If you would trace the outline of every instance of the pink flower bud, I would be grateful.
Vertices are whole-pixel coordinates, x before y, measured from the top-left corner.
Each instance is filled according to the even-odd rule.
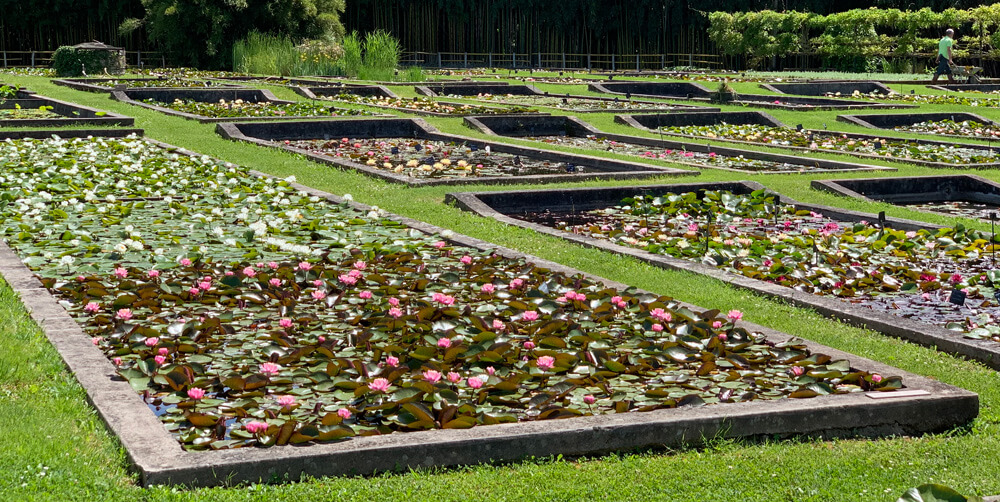
[[[585,404],[590,405],[592,405],[596,402],[596,398],[592,395],[585,395],[583,399]]]

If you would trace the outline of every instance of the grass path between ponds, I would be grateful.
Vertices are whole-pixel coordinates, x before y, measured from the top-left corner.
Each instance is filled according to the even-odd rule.
[[[363,478],[330,478],[233,488],[187,490],[180,488],[138,488],[127,470],[126,455],[101,424],[78,386],[5,283],[0,288],[0,500],[152,500],[238,501],[243,500],[616,500],[893,501],[906,489],[929,481],[949,485],[965,494],[1000,494],[1000,481],[993,462],[1000,447],[1000,375],[983,366],[828,319],[813,312],[755,296],[694,274],[660,270],[629,258],[585,248],[460,211],[441,204],[450,187],[407,188],[314,163],[284,152],[223,140],[207,125],[112,101],[103,94],[74,91],[39,78],[3,76],[0,80],[25,86],[44,95],[133,116],[150,137],[283,177],[294,174],[300,182],[337,194],[350,193],[357,200],[600,275],[709,308],[741,308],[746,319],[980,393],[981,415],[969,428],[935,436],[873,440],[769,440],[761,442],[711,441],[705,448],[663,452],[632,452],[585,459],[539,459],[509,464],[389,474]],[[661,179],[662,183],[750,179],[801,200],[945,224],[965,223],[988,228],[987,224],[918,212],[887,205],[852,201],[809,189],[811,179],[826,178],[945,174],[949,171],[898,165],[899,173],[840,173],[797,175],[751,175],[703,169],[700,177]],[[835,112],[774,112],[785,123],[834,123]],[[463,187],[463,191],[636,184],[632,182],[582,182],[535,187],[522,185]],[[637,134],[603,114],[584,114],[581,118],[608,132]],[[455,118],[434,118],[427,121],[447,132],[479,137]],[[299,99],[286,89],[274,88],[279,97]],[[998,180],[996,172],[974,172]],[[849,130],[846,124],[836,123],[838,129]]]

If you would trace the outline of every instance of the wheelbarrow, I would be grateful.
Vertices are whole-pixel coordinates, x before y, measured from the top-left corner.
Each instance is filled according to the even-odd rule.
[[[982,67],[972,66],[952,65],[951,67],[953,75],[956,79],[964,79],[969,84],[980,84],[980,79],[979,75],[983,69]]]

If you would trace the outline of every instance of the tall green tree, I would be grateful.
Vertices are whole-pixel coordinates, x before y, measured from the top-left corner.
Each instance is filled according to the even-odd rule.
[[[122,24],[121,30],[126,33],[143,26],[150,38],[163,51],[167,52],[175,62],[202,68],[228,68],[231,64],[232,45],[253,31],[289,37],[294,40],[339,37],[345,32],[339,18],[345,7],[344,0],[142,0],[146,15],[141,19],[129,19]]]

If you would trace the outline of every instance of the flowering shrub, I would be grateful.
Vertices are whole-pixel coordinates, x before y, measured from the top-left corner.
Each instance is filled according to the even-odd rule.
[[[147,99],[142,102],[186,113],[214,118],[225,117],[269,117],[288,116],[293,117],[374,115],[368,110],[336,108],[312,102],[296,102],[291,104],[266,102],[248,102],[238,99],[231,101],[208,102],[190,101],[176,99],[171,103],[160,102],[152,99]]]
[[[991,297],[1000,281],[1000,274],[986,258],[993,250],[988,234],[957,227],[932,232],[925,230],[905,232],[864,223],[846,223],[777,203],[772,196],[760,190],[746,196],[709,190],[701,198],[695,193],[637,196],[623,201],[623,205],[577,214],[527,214],[526,219],[542,222],[563,230],[655,253],[701,262],[759,280],[775,283],[813,294],[832,295],[879,310],[955,329],[970,338],[989,338],[1000,341],[1000,324],[993,318],[1000,315],[1000,307]],[[969,297],[970,309],[959,309],[947,301],[952,290],[963,290]]]
[[[691,311],[668,298],[631,290],[618,291],[581,276],[568,276],[487,251],[459,246],[384,218],[376,207],[364,211],[302,195],[285,181],[258,179],[238,166],[168,152],[139,139],[15,140],[0,144],[0,161],[11,168],[0,177],[0,198],[11,202],[0,209],[2,235],[82,325],[85,331],[187,449],[212,449],[336,440],[345,437],[662,408],[899,388],[901,379],[853,370],[847,362],[810,352],[797,340],[777,344],[741,327],[743,312]]]
[[[287,145],[321,155],[341,158],[374,168],[421,178],[501,177],[586,172],[587,167],[558,162],[539,160],[513,154],[492,152],[488,146],[484,148],[451,142],[394,138],[356,139],[342,138],[338,140],[313,140],[285,141]]]
[[[916,160],[960,165],[974,163],[986,163],[997,162],[998,158],[997,154],[988,148],[969,145],[944,145],[922,144],[912,140],[888,138],[880,139],[856,139],[846,134],[800,131],[790,128],[746,124],[736,125],[724,123],[710,126],[674,126],[661,128],[667,133],[734,140],[778,146],[804,147],[825,152],[848,152],[881,156],[889,160]]]

